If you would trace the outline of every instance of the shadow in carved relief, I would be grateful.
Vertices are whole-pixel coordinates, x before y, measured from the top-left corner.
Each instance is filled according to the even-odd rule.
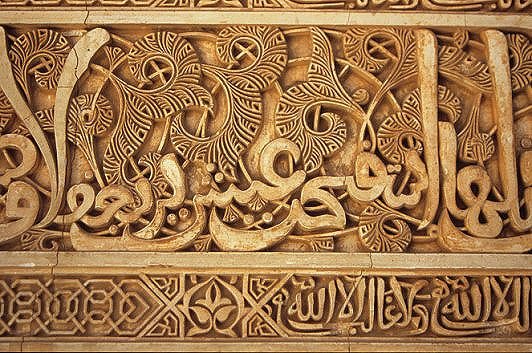
[[[189,31],[179,28],[140,33],[117,29],[68,30],[38,29],[20,30],[2,29],[0,39],[1,93],[0,100],[1,197],[0,239],[3,249],[106,251],[166,251],[189,250],[251,251],[496,252],[528,252],[532,247],[532,168],[532,139],[530,105],[532,66],[532,49],[528,35],[490,30],[479,32],[374,27],[328,28],[280,28],[264,26],[228,26]]]
[[[0,335],[7,339],[14,336],[30,336],[34,339],[49,339],[60,340],[69,337],[92,343],[91,339],[101,340],[126,339],[148,342],[163,338],[175,343],[203,339],[266,338],[272,343],[295,337],[307,340],[346,337],[364,342],[363,338],[391,339],[399,337],[414,342],[418,339],[434,339],[434,345],[441,339],[468,337],[509,338],[517,342],[525,342],[530,332],[530,276],[401,276],[355,275],[349,272],[324,275],[283,272],[272,273],[264,272],[243,274],[165,273],[130,274],[119,277],[100,273],[89,278],[84,275],[64,275],[49,279],[37,276],[12,278],[7,277],[0,280],[4,305],[0,322]]]

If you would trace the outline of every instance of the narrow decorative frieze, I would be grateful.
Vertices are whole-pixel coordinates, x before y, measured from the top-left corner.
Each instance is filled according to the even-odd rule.
[[[194,269],[186,269],[186,264],[194,255],[181,258],[175,253],[164,266],[156,264],[163,257],[150,253],[128,254],[103,266],[98,261],[114,255],[110,253],[92,254],[72,253],[55,259],[56,263],[50,263],[42,254],[32,270],[18,256],[9,256],[3,265],[19,269],[17,274],[5,274],[0,281],[0,334],[3,340],[22,336],[31,338],[29,342],[47,342],[74,339],[80,342],[91,342],[99,336],[113,342],[134,338],[137,343],[154,339],[179,342],[201,341],[206,338],[227,342],[235,339],[252,340],[265,337],[270,342],[281,342],[295,338],[300,342],[310,342],[317,338],[348,337],[352,340],[371,338],[385,340],[390,336],[407,338],[414,346],[429,337],[436,345],[439,339],[471,337],[477,339],[480,348],[491,340],[512,339],[526,347],[530,342],[531,282],[529,258],[522,256],[484,256],[483,263],[486,269],[481,273],[475,267],[475,255],[419,255],[423,259],[432,259],[433,263],[420,266],[417,255],[390,257],[382,254],[372,255],[372,259],[356,255],[350,260],[341,260],[340,253],[311,258],[286,254],[271,255],[269,266],[247,267],[257,259],[252,253],[239,256],[208,254],[197,258],[201,264]],[[218,269],[217,261],[233,258],[234,263]],[[287,259],[293,260],[286,268],[278,269],[273,267],[285,264]],[[47,265],[54,269],[47,273]]]
[[[356,11],[379,11],[410,12],[422,10],[432,12],[480,12],[484,13],[495,12],[521,12],[526,13],[530,12],[531,0],[460,0],[454,1],[432,0],[317,0],[310,1],[305,0],[0,0],[0,7],[20,8],[37,7],[66,7],[79,8],[88,7],[96,9],[101,8],[114,9],[123,7],[149,9],[178,9],[182,10],[193,9],[216,9],[220,10],[229,9],[278,9],[329,10],[340,9]]]

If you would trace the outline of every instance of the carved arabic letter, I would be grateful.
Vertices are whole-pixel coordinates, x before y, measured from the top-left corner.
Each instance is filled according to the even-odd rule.
[[[492,188],[492,183],[490,178],[485,169],[479,166],[467,166],[459,171],[457,177],[457,189],[463,201],[467,207],[464,223],[469,232],[479,237],[488,238],[496,238],[501,232],[503,227],[503,223],[497,211],[497,207],[499,203],[487,200],[489,194]],[[473,185],[476,185],[478,191],[475,195],[473,191]],[[485,221],[481,223],[480,218],[481,213],[484,215]]]
[[[150,223],[140,230],[132,233],[131,236],[143,239],[154,239],[159,233],[160,229],[165,222],[166,212],[166,208],[175,209],[183,204],[186,194],[186,180],[185,175],[181,167],[180,167],[174,154],[168,154],[163,156],[160,163],[163,176],[168,181],[172,188],[173,192],[172,197],[165,199],[158,200],[156,203],[155,213]],[[129,232],[128,227],[125,232]]]
[[[10,134],[0,136],[0,150],[13,148],[14,149],[21,153],[21,163],[13,168],[8,168],[0,174],[0,185],[7,187],[11,181],[28,174],[34,167],[37,161],[37,153],[31,140],[21,135]]]
[[[224,251],[253,251],[262,250],[275,244],[285,238],[293,229],[297,223],[294,216],[293,205],[289,214],[281,223],[270,228],[257,230],[248,230],[236,229],[228,226],[220,220],[214,208],[211,212],[209,223],[209,229],[217,245]]]
[[[17,219],[15,220],[4,223],[0,223],[0,244],[15,238],[29,229],[33,226],[39,211],[40,207],[39,197],[37,191],[30,185],[22,181],[14,181],[9,186],[5,202],[5,217]]]
[[[126,225],[122,236],[110,236],[104,237],[92,234],[83,230],[79,225],[73,224],[70,231],[73,247],[78,250],[91,251],[121,250],[126,251],[144,251],[148,249],[155,251],[176,251],[189,246],[204,229],[206,222],[206,212],[203,206],[194,200],[194,207],[196,218],[192,225],[182,231],[174,231],[168,228],[164,237],[156,238],[166,220],[166,208],[174,209],[182,205],[186,195],[185,175],[178,163],[174,154],[167,154],[161,158],[161,170],[164,177],[173,188],[173,196],[169,198],[158,200],[152,220],[143,228],[133,233],[129,229],[128,223],[134,221],[142,214],[148,211],[153,203],[152,196],[145,195],[141,205],[136,209],[130,212],[125,212],[120,209],[124,206],[132,204],[134,200],[130,190],[122,186],[116,185],[107,186],[98,195],[96,199],[95,208],[105,211],[99,216],[84,216],[81,221],[93,228],[104,227],[113,217],[122,220]],[[151,193],[147,188],[147,179],[141,179],[137,185],[137,192],[142,194]],[[110,197],[114,198],[112,202],[107,202]]]
[[[355,176],[352,178],[346,178],[347,190],[351,198],[363,202],[368,202],[377,199],[382,193],[388,184],[391,177],[387,173],[385,165],[379,157],[372,153],[366,152],[362,152],[357,157],[355,163]]]
[[[503,253],[520,253],[532,250],[532,234],[527,234],[508,238],[490,239],[477,238],[466,234],[457,229],[452,222],[449,215],[450,214],[459,219],[464,220],[469,212],[468,209],[459,209],[456,203],[457,178],[456,167],[456,163],[457,139],[453,124],[446,122],[439,122],[440,146],[440,155],[443,179],[442,191],[445,208],[439,218],[438,227],[438,243],[447,250],[454,252],[474,252]]]
[[[418,153],[414,149],[407,152],[405,159],[405,164],[406,170],[412,174],[415,177],[416,181],[410,184],[411,194],[404,194],[396,195],[393,191],[393,183],[395,179],[394,177],[390,176],[388,183],[383,193],[383,199],[389,207],[396,208],[406,207],[411,208],[416,207],[420,202],[423,191],[427,190],[429,183],[426,166],[421,159]]]
[[[294,161],[295,164],[300,160],[301,152],[297,145],[290,140],[283,138],[278,138],[268,143],[261,151],[259,168],[262,175],[270,184],[280,188],[284,191],[274,197],[281,198],[287,195],[304,182],[306,176],[305,172],[300,170],[296,171],[291,175],[287,177],[282,177],[275,171],[276,160],[281,152],[288,153]],[[273,191],[267,190],[270,194]]]
[[[57,177],[56,162],[50,145],[39,123],[17,87],[7,49],[6,36],[4,28],[0,26],[0,69],[2,73],[0,76],[0,86],[14,109],[26,127],[30,132],[36,143],[42,155],[46,165],[50,179],[50,185],[52,198],[55,198],[58,193]],[[44,225],[54,218],[57,210],[49,207],[48,212],[39,225]]]
[[[515,151],[515,138],[513,128],[512,88],[511,83],[510,64],[507,39],[502,32],[494,30],[488,30],[481,33],[486,44],[488,51],[488,65],[493,76],[494,102],[494,113],[497,126],[498,158],[502,189],[502,193],[509,207],[508,216],[510,220],[510,225],[516,230],[520,232],[530,231],[532,224],[532,193],[528,192],[523,193],[525,198],[524,202],[527,206],[529,212],[526,219],[523,219],[520,214],[519,197],[517,179],[517,171]]]
[[[118,211],[123,207],[134,203],[134,198],[128,188],[122,185],[108,185],[97,194],[94,206],[95,210],[101,211],[101,215],[93,216],[86,214],[81,219],[82,222],[91,228],[99,228],[107,226],[109,222],[113,219]],[[83,189],[78,191],[79,192],[88,191]],[[86,196],[90,198],[90,195]]]
[[[335,188],[344,187],[345,177],[320,176],[312,179],[303,186],[301,193],[300,202],[295,199],[295,208],[298,224],[304,231],[315,231],[329,229],[343,229],[346,224],[346,217],[345,212],[337,198],[328,191],[321,189],[325,187]],[[311,216],[306,213],[304,208],[304,204],[312,201],[320,203],[326,206],[333,214]]]
[[[86,33],[75,45],[66,60],[63,70],[59,79],[54,109],[54,135],[56,144],[57,160],[57,195],[50,200],[50,208],[47,216],[41,221],[40,225],[45,225],[53,220],[59,209],[62,202],[64,189],[66,184],[68,159],[67,156],[67,133],[66,135],[68,106],[73,94],[74,88],[78,80],[88,68],[90,62],[92,58],[100,48],[110,41],[110,35],[105,29],[97,28]]]
[[[271,186],[264,183],[258,180],[253,180],[248,188],[243,190],[239,189],[235,184],[231,184],[227,190],[222,192],[213,189],[206,195],[196,195],[196,200],[205,206],[227,207],[233,200],[240,204],[247,204],[258,195],[262,200],[279,200],[289,195],[295,190],[301,186],[306,177],[306,173],[302,170],[298,170],[286,177],[280,176],[275,169],[275,159],[283,152],[288,153],[295,163],[299,162],[300,154],[299,149],[295,143],[287,139],[281,138],[269,142],[261,151],[259,168],[261,173]]]
[[[440,245],[452,252],[473,252],[494,253],[524,253],[532,250],[532,234],[527,234],[508,238],[488,239],[471,237],[457,229],[450,219],[448,211],[445,209],[439,219],[438,228],[439,234],[438,241]]]
[[[433,32],[426,30],[419,30],[415,32],[417,36],[418,70],[418,77],[420,88],[420,96],[421,104],[420,109],[423,132],[424,156],[428,178],[428,184],[426,192],[425,209],[417,230],[422,229],[431,223],[435,216],[438,208],[439,198],[439,174],[438,149],[438,128],[437,124],[438,118],[438,59],[436,38]]]
[[[74,223],[80,219],[88,212],[92,209],[95,199],[95,193],[93,188],[88,184],[78,184],[72,186],[67,193],[66,201],[69,207],[72,212],[66,215],[58,215],[54,221],[55,223],[68,224]],[[81,202],[82,203],[78,204],[78,199],[81,198]]]
[[[151,251],[176,251],[188,247],[202,232],[205,227],[206,221],[206,213],[204,207],[198,203],[194,203],[196,218],[193,224],[183,231],[174,233],[166,237],[145,240],[131,236],[127,231],[122,236],[114,237],[105,237],[94,235],[83,230],[80,226],[75,223],[71,226],[70,233],[73,246],[76,250],[83,251],[146,251],[148,248]]]
[[[439,152],[443,179],[442,183],[443,203],[452,215],[460,219],[464,219],[466,214],[466,210],[462,210],[457,206],[456,197],[456,192],[457,188],[456,181],[457,145],[457,139],[454,127],[452,123],[444,122],[439,122],[438,126],[440,138],[439,145]]]

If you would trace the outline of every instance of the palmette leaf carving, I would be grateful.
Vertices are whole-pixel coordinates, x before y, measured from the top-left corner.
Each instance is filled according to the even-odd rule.
[[[197,84],[199,80],[201,67],[194,50],[190,43],[176,33],[164,31],[149,34],[134,44],[127,55],[129,67],[134,77],[142,83],[155,85],[151,90],[159,91],[178,83],[188,83]],[[167,64],[162,67],[162,72],[151,72],[150,69],[156,64]]]
[[[356,28],[348,31],[344,36],[343,42],[347,59],[351,61],[358,67],[375,75],[383,74],[384,78],[376,93],[372,98],[366,112],[363,126],[359,134],[359,142],[369,136],[370,151],[374,151],[376,147],[375,134],[372,119],[373,115],[385,95],[399,84],[409,81],[415,76],[418,70],[416,59],[416,43],[414,31],[404,29],[386,28]]]
[[[204,27],[195,32],[169,28],[138,34],[128,31],[95,29],[85,32],[30,29],[27,33],[13,32],[0,50],[0,60],[10,61],[13,75],[0,76],[0,244],[3,249],[60,250],[195,251],[397,251],[526,252],[532,248],[530,230],[532,226],[529,115],[530,109],[529,40],[524,34],[460,29],[454,32],[420,29],[354,26],[350,28],[247,26]],[[233,318],[241,309],[236,293],[227,303],[223,297],[233,289],[214,279],[190,296],[190,307],[184,317],[196,321],[196,329],[182,331],[191,337],[214,334],[239,336]],[[299,325],[297,304],[290,303],[292,317],[285,325]],[[261,321],[254,318],[254,332],[273,332]],[[153,334],[163,329],[160,321]],[[501,70],[498,63],[510,63]],[[44,208],[52,200],[55,207]],[[168,323],[175,319],[164,315]]]
[[[216,48],[219,57],[229,68],[221,68],[209,66],[204,67],[205,74],[217,81],[225,94],[228,108],[223,119],[223,123],[219,130],[210,136],[206,135],[205,126],[209,111],[205,110],[202,115],[195,134],[188,133],[184,125],[185,114],[178,115],[173,122],[171,132],[171,139],[174,146],[185,159],[192,160],[200,159],[208,163],[215,163],[220,171],[232,181],[237,181],[236,168],[239,159],[253,140],[260,126],[262,106],[260,93],[271,85],[279,76],[283,69],[287,59],[286,50],[286,45],[282,32],[275,28],[258,26],[254,27],[244,26],[226,28],[219,33],[216,43]],[[240,65],[246,58],[251,63]]]
[[[321,113],[321,107],[331,107],[342,110],[355,120],[361,119],[362,111],[358,105],[347,93],[340,83],[335,70],[333,53],[328,39],[323,31],[318,28],[311,28],[312,54],[309,65],[307,81],[291,87],[281,97],[276,114],[276,127],[280,136],[293,140],[301,150],[304,168],[309,174],[320,168],[324,158],[329,156],[342,147],[345,141],[347,132],[346,124],[339,115],[331,112]],[[310,114],[314,114],[312,126],[309,122]],[[320,121],[325,122],[325,127],[320,131]]]
[[[479,130],[479,111],[482,97],[478,95],[473,106],[467,123],[462,130],[458,134],[458,141],[459,155],[461,159],[467,162],[470,162],[482,164],[491,158],[495,151],[495,144],[489,133],[481,133]]]
[[[414,150],[420,153],[423,151],[423,140],[421,123],[419,111],[420,99],[420,94],[419,90],[415,90],[406,99],[402,107],[402,111],[387,118],[379,127],[377,134],[378,147],[380,151],[386,159],[393,163],[404,163],[408,151]]]
[[[409,30],[390,28],[356,28],[348,31],[344,38],[344,45],[346,57],[359,67],[371,73],[375,74],[379,73],[387,66],[393,67],[380,91],[385,92],[403,80],[410,79],[417,71],[414,33]],[[381,93],[376,96],[380,98]]]
[[[285,38],[282,31],[275,27],[261,26],[232,26],[226,28],[219,32],[216,42],[216,48],[218,56],[223,63],[229,66],[239,66],[239,68],[220,68],[217,72],[221,73],[228,76],[237,83],[239,87],[248,87],[251,85],[256,86],[259,91],[266,89],[279,78],[285,67],[287,60],[287,47]],[[243,63],[246,56],[251,62],[247,64]]]
[[[367,207],[361,214],[359,225],[359,233],[363,242],[366,246],[374,251],[385,252],[401,252],[411,243],[412,234],[410,229],[406,222],[400,219],[400,215],[397,214],[391,209],[379,202],[377,202]]]
[[[74,98],[70,106],[67,124],[67,137],[70,142],[78,146],[89,163],[93,172],[98,174],[98,169],[97,160],[94,148],[94,138],[103,134],[108,130],[113,120],[113,113],[110,101],[104,95],[95,96],[86,94]],[[48,113],[44,115],[50,116]]]
[[[508,41],[509,54],[512,61],[511,66],[511,70],[512,88],[514,91],[522,89],[529,86],[532,79],[532,46],[529,39],[525,35],[517,33],[509,34],[506,37]]]
[[[150,130],[154,120],[161,119],[169,119],[174,115],[191,106],[210,106],[211,98],[208,92],[198,84],[200,76],[200,65],[193,48],[185,39],[172,32],[157,32],[148,35],[134,44],[127,56],[129,67],[133,75],[141,84],[137,87],[129,84],[119,78],[112,79],[117,87],[123,107],[112,136],[112,141],[105,153],[104,170],[108,182],[112,183],[126,179],[123,169],[124,165],[144,141]]]
[[[449,46],[440,46],[439,53],[439,69],[441,74],[454,80],[464,82],[470,86],[484,93],[489,93],[491,89],[491,77],[486,64],[479,60],[473,55],[469,54],[459,47]]]
[[[11,48],[9,55],[10,59],[13,64],[13,72],[28,100],[30,100],[30,83],[27,76],[32,76],[40,87],[48,89],[56,88],[60,74],[70,48],[69,43],[63,35],[55,31],[43,29],[39,29],[24,34],[18,37]]]
[[[6,129],[10,122],[14,121],[16,117],[16,113],[9,101],[2,90],[0,90],[0,133],[4,133]]]
[[[420,90],[416,89],[408,95],[402,105],[400,112],[386,118],[381,124],[377,132],[377,146],[382,155],[389,161],[393,163],[405,163],[406,154],[411,150],[416,150],[420,155],[423,151],[423,134],[421,120],[421,103]],[[460,118],[462,109],[460,100],[451,90],[444,86],[438,86],[438,108],[450,121],[455,122]]]

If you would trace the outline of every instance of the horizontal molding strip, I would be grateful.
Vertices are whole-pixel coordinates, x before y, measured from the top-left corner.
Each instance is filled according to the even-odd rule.
[[[13,268],[32,270],[38,268],[68,268],[75,272],[79,269],[95,268],[105,271],[120,268],[152,268],[156,267],[173,268],[180,270],[201,270],[232,271],[241,269],[248,271],[275,270],[290,271],[296,270],[351,271],[360,271],[364,272],[383,271],[392,273],[412,273],[421,274],[436,271],[445,274],[457,271],[461,274],[517,272],[521,275],[532,274],[532,255],[480,254],[404,254],[366,253],[165,253],[149,252],[127,253],[105,252],[29,252],[3,252],[0,261],[0,273]]]
[[[11,351],[41,351],[46,350],[51,351],[76,352],[105,351],[122,352],[145,351],[185,352],[197,351],[206,352],[210,351],[223,352],[352,352],[366,352],[370,351],[381,352],[461,352],[469,351],[476,352],[519,352],[530,351],[532,344],[517,341],[511,342],[476,342],[470,339],[456,339],[452,342],[421,342],[412,343],[383,341],[383,339],[367,341],[361,340],[354,342],[348,340],[346,336],[342,341],[337,340],[333,342],[324,340],[309,342],[267,342],[182,342],[175,344],[164,342],[91,342],[67,342],[54,340],[53,342],[40,340],[32,341],[32,337],[7,343],[0,343],[0,350]]]
[[[465,27],[470,29],[487,27],[513,29],[532,29],[532,16],[526,13],[522,14],[484,14],[426,13],[421,12],[411,13],[401,13],[381,12],[377,13],[342,11],[259,11],[255,10],[249,11],[187,10],[135,10],[117,9],[111,10],[91,9],[86,11],[82,10],[44,10],[39,7],[39,11],[15,10],[0,10],[0,25],[51,25],[55,26],[68,25],[84,25],[88,26],[132,24],[141,25],[189,25],[248,24],[304,26],[309,25],[344,26],[360,25],[381,26],[436,27],[444,28]]]

